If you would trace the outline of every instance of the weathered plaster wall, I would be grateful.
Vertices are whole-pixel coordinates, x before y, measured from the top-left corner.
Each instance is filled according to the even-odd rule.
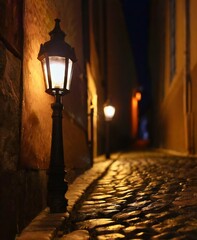
[[[170,23],[169,2],[156,1],[152,0],[152,22],[151,20],[152,31],[150,41],[150,55],[151,77],[153,81],[154,95],[154,112],[155,116],[152,128],[154,132],[155,144],[158,147],[183,153],[187,153],[188,149],[187,142],[187,130],[186,107],[186,74],[185,69],[186,63],[185,46],[186,48],[185,39],[185,0],[176,1],[176,18],[175,22],[176,26],[175,42],[176,52],[175,50],[176,66],[175,73],[172,80],[170,76]]]
[[[180,1],[176,6],[176,36],[175,40],[176,48],[176,69],[175,74],[172,80],[170,80],[170,25],[169,6],[170,5],[166,4],[166,21],[165,50],[165,61],[164,84],[164,97],[161,105],[160,106],[160,112],[162,117],[163,127],[159,129],[162,131],[163,138],[160,147],[181,152],[187,152],[186,139],[186,135],[185,114],[185,87],[184,83],[185,79],[185,39],[184,18],[184,1]]]
[[[61,18],[61,27],[68,35],[65,40],[75,49],[78,61],[75,65],[73,79],[71,86],[71,91],[64,99],[65,112],[63,122],[64,126],[63,130],[65,151],[65,164],[71,168],[78,168],[79,166],[87,167],[89,159],[86,141],[86,84],[83,78],[83,59],[81,9],[81,0],[75,0],[74,2],[68,1],[36,1],[28,0],[25,2],[24,21],[24,47],[23,76],[24,80],[23,109],[22,149],[22,154],[21,165],[29,168],[42,169],[46,169],[48,166],[50,154],[51,130],[51,109],[50,105],[55,99],[45,93],[43,77],[40,63],[37,59],[37,55],[39,51],[40,44],[50,39],[48,34],[54,27],[54,18]],[[76,135],[76,130],[80,134]],[[78,154],[76,156],[76,150]],[[75,138],[73,137],[75,133]]]
[[[104,70],[103,65],[105,54],[103,45],[104,37],[104,31],[103,27],[104,25],[103,10],[103,6],[104,2],[96,0],[97,1],[91,0],[89,2],[89,46],[90,52],[89,61],[87,65],[88,89],[88,93],[89,107],[91,101],[94,109],[94,155],[98,155],[103,153],[104,145],[104,136],[103,105],[105,100],[104,93],[104,89],[106,82],[106,77],[104,74]]]
[[[132,91],[132,87],[136,84],[136,78],[131,48],[129,44],[128,35],[123,14],[122,11],[120,2],[115,0],[101,1],[97,0],[97,1],[92,0],[89,5],[90,13],[90,62],[88,66],[88,89],[89,97],[91,97],[94,105],[95,112],[97,119],[97,141],[98,145],[97,153],[105,152],[105,131],[103,107],[107,97],[116,108],[116,112],[114,118],[110,124],[110,146],[112,151],[116,151],[125,147],[130,143],[130,99]]]
[[[107,26],[108,58],[108,96],[111,100],[116,109],[115,115],[111,123],[111,140],[112,150],[117,150],[129,147],[130,141],[130,131],[131,127],[130,110],[130,101],[132,94],[132,90],[136,85],[136,74],[134,64],[132,51],[126,26],[125,21],[120,2],[112,0],[106,1],[107,5],[107,21],[108,25]]]
[[[75,66],[74,79],[71,89],[71,93],[64,98],[64,114],[63,122],[65,157],[65,164],[68,170],[67,178],[71,181],[78,174],[89,166],[89,155],[86,138],[86,84],[83,74],[83,59],[81,5],[81,0],[69,1],[35,0],[28,0],[24,1],[24,6],[22,0],[16,0],[12,1],[0,0],[0,12],[2,13],[0,21],[0,192],[1,196],[0,201],[0,233],[1,239],[11,240],[15,239],[16,234],[22,230],[46,205],[46,186],[47,180],[46,169],[48,168],[50,153],[51,129],[51,103],[55,100],[45,92],[40,63],[37,59],[37,55],[39,51],[40,45],[49,39],[48,32],[52,30],[54,26],[54,18],[62,18],[61,28],[68,34],[66,41],[75,48],[78,61]]]

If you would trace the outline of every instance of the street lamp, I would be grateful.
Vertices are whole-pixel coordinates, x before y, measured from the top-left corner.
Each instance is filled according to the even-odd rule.
[[[105,128],[105,139],[106,137],[105,144],[105,154],[107,159],[111,158],[110,157],[110,146],[109,135],[110,131],[109,129],[110,127],[110,123],[114,116],[115,112],[115,107],[107,103],[104,106],[103,110],[104,112],[106,127]]]
[[[56,213],[65,212],[67,208],[67,199],[65,198],[65,194],[68,188],[67,183],[64,178],[65,178],[64,156],[63,147],[62,124],[62,113],[63,107],[62,100],[62,96],[68,93],[70,89],[71,82],[73,69],[73,64],[76,60],[75,52],[73,48],[68,44],[64,40],[66,35],[60,28],[60,20],[55,18],[55,26],[53,30],[49,33],[51,39],[40,46],[40,50],[38,54],[38,60],[41,61],[44,78],[46,93],[55,96],[55,102],[51,106],[53,111],[52,116],[52,130],[51,151],[51,155],[48,174],[47,197],[47,203],[50,209],[50,213]]]

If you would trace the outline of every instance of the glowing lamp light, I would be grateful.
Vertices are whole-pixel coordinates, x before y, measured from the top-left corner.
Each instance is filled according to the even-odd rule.
[[[63,95],[69,92],[71,83],[73,68],[73,63],[76,62],[76,58],[74,49],[70,45],[64,41],[66,35],[60,28],[60,20],[55,18],[55,27],[49,34],[51,37],[50,41],[46,42],[40,46],[40,51],[37,58],[41,61],[44,77],[46,92],[49,94],[54,95],[58,94]]]
[[[105,107],[104,105],[104,110],[105,120],[107,121],[111,121],[113,119],[115,112],[115,107],[114,107],[111,105],[106,105]]]
[[[141,93],[140,92],[136,92],[135,97],[137,100],[138,101],[142,100],[141,99]]]

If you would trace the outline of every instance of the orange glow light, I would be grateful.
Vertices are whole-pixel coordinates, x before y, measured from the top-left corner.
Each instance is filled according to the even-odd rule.
[[[141,99],[141,93],[140,92],[136,92],[135,97],[137,100],[138,101],[142,100]]]

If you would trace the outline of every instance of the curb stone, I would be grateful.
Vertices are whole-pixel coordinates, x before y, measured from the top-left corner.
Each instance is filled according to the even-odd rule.
[[[81,175],[75,179],[73,183],[68,186],[68,190],[66,194],[66,198],[68,199],[68,203],[67,212],[63,213],[54,214],[50,214],[48,207],[39,213],[21,233],[19,236],[16,236],[16,240],[48,240],[57,239],[58,233],[60,233],[63,228],[65,228],[66,223],[69,217],[69,214],[73,209],[75,205],[91,184],[99,178],[106,171],[113,161],[117,159],[118,154],[112,155],[112,159],[104,160],[106,159],[102,156],[95,159],[95,162],[92,168],[86,171]],[[79,235],[82,237],[80,238],[85,240],[90,238],[85,231],[81,231],[80,234],[77,230],[77,236]],[[76,235],[74,232],[68,236],[76,240]],[[67,239],[68,234],[63,236],[63,239]]]

